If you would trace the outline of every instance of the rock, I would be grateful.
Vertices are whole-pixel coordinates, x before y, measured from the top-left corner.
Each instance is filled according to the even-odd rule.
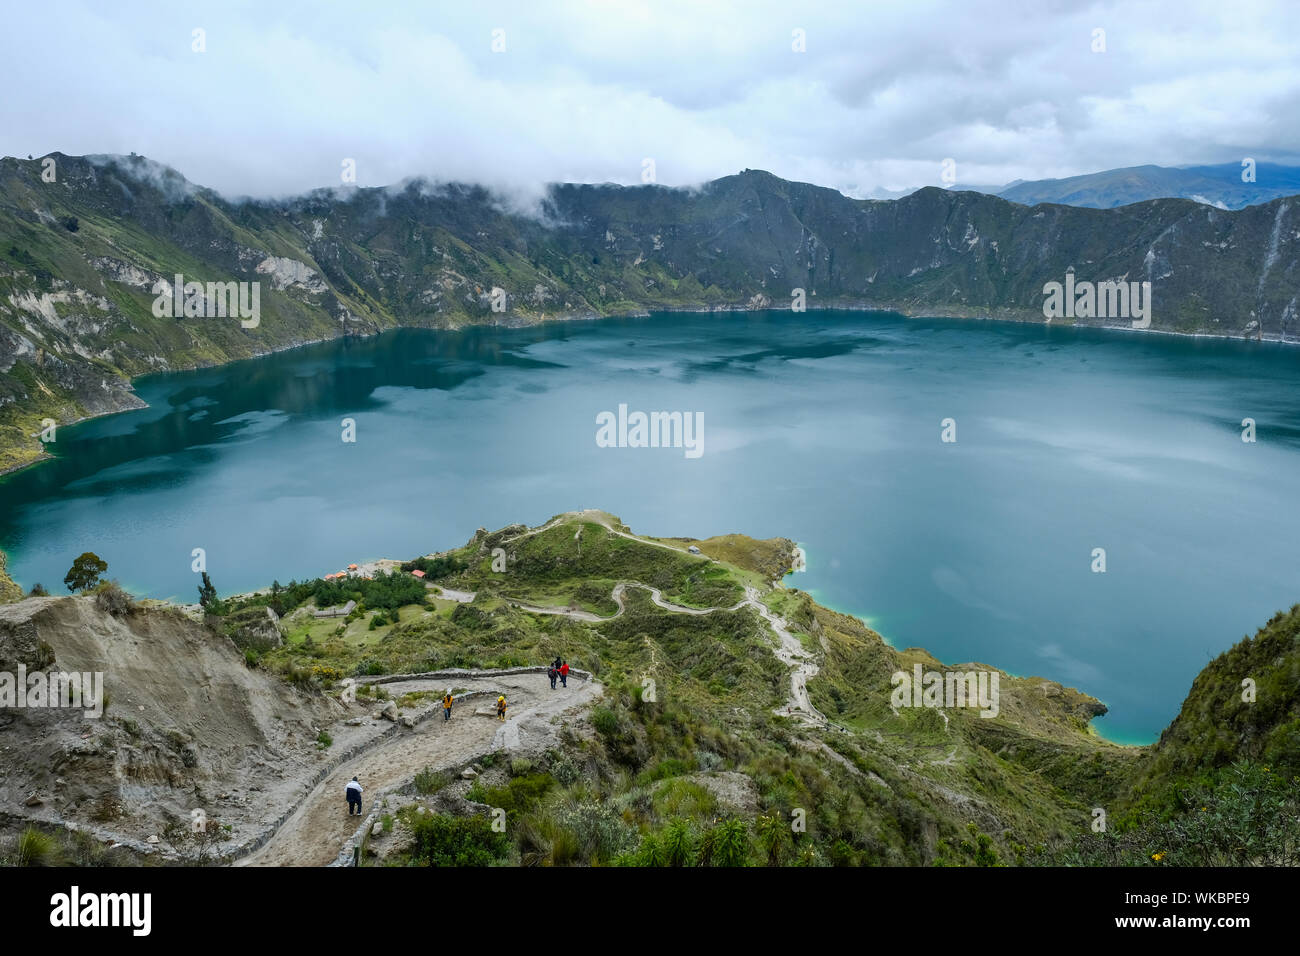
[[[345,721],[346,726],[361,726],[364,722],[363,718],[358,717],[354,718]]]
[[[160,838],[156,834],[148,837],[146,842],[152,845],[160,844]]]
[[[24,805],[28,807],[33,807],[42,805],[43,801],[38,795],[33,794],[24,801]]]
[[[416,726],[414,718],[408,714],[401,717],[401,723],[408,728],[413,728]]]
[[[371,836],[374,837],[378,837],[382,835],[384,831],[383,824],[381,821],[376,821],[372,827]]]
[[[461,779],[472,780],[478,777],[479,773],[472,767],[467,767],[460,773]]]
[[[399,716],[396,702],[389,700],[384,706],[381,711],[382,717],[391,721],[397,721]]]

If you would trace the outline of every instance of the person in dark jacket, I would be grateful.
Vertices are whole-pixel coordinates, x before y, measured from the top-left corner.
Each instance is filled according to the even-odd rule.
[[[353,815],[354,809],[356,815],[362,815],[362,795],[363,789],[355,775],[347,785],[345,789],[348,805],[348,815]]]
[[[552,689],[556,689],[556,684],[558,672],[554,666],[548,666],[547,675]]]

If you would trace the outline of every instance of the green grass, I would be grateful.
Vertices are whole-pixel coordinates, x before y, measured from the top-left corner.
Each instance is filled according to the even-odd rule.
[[[468,565],[443,583],[479,593],[473,603],[403,607],[399,623],[369,632],[364,614],[344,635],[304,633],[265,655],[261,665],[308,683],[324,669],[363,674],[546,663],[558,655],[598,674],[605,691],[581,727],[565,726],[560,750],[524,760],[480,762],[494,777],[474,782],[469,799],[507,811],[508,831],[488,837],[480,824],[430,823],[406,862],[473,860],[480,864],[805,865],[987,865],[1022,862],[1037,854],[1094,852],[1074,845],[1098,806],[1112,808],[1116,823],[1144,827],[1181,780],[1201,784],[1223,751],[1213,729],[1217,701],[1248,671],[1271,700],[1261,709],[1230,709],[1232,719],[1252,732],[1254,755],[1287,767],[1295,752],[1291,727],[1300,609],[1278,617],[1256,638],[1231,651],[1201,676],[1165,748],[1126,748],[1109,744],[1089,731],[1096,702],[1076,690],[1001,674],[1000,715],[989,720],[968,709],[890,708],[891,675],[916,663],[939,670],[944,666],[920,649],[894,650],[858,619],[820,607],[803,591],[781,589],[764,597],[820,659],[821,672],[808,683],[813,703],[847,732],[803,728],[774,711],[785,703],[790,675],[773,653],[770,630],[752,607],[689,616],[658,608],[642,588],[625,592],[626,614],[592,623],[526,612],[510,604],[519,594],[544,605],[560,603],[580,587],[650,576],[670,600],[734,603],[747,570],[612,535],[588,516],[512,542],[500,531],[453,553]],[[720,799],[718,771],[744,776],[743,814]],[[506,575],[490,572],[490,550],[501,545],[513,558]],[[435,793],[449,778],[426,772],[416,789]],[[653,702],[640,693],[646,676],[657,683]],[[797,816],[807,824],[799,833],[789,827]]]

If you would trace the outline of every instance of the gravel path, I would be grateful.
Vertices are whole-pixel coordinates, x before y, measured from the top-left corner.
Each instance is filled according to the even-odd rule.
[[[364,812],[370,811],[375,793],[407,783],[424,768],[458,771],[470,762],[496,750],[543,749],[552,721],[558,716],[585,707],[600,694],[600,686],[594,682],[571,679],[568,687],[551,691],[545,674],[526,674],[513,676],[455,680],[458,689],[505,694],[510,704],[508,721],[503,725],[492,714],[478,715],[476,709],[493,710],[492,698],[471,700],[453,708],[453,718],[445,722],[438,713],[394,738],[388,739],[342,766],[318,785],[264,847],[234,863],[238,866],[323,866],[331,863],[362,819],[348,816],[343,787],[355,774],[365,789]],[[431,690],[440,694],[446,688],[446,679],[401,681],[385,685],[395,698],[412,691]],[[436,699],[431,706],[442,707]]]

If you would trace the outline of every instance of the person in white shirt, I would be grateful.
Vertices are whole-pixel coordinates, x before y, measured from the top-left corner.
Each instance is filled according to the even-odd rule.
[[[362,811],[362,795],[363,789],[355,775],[351,781],[347,783],[345,790],[348,804],[348,814],[352,815],[355,808],[356,815],[361,815]]]

